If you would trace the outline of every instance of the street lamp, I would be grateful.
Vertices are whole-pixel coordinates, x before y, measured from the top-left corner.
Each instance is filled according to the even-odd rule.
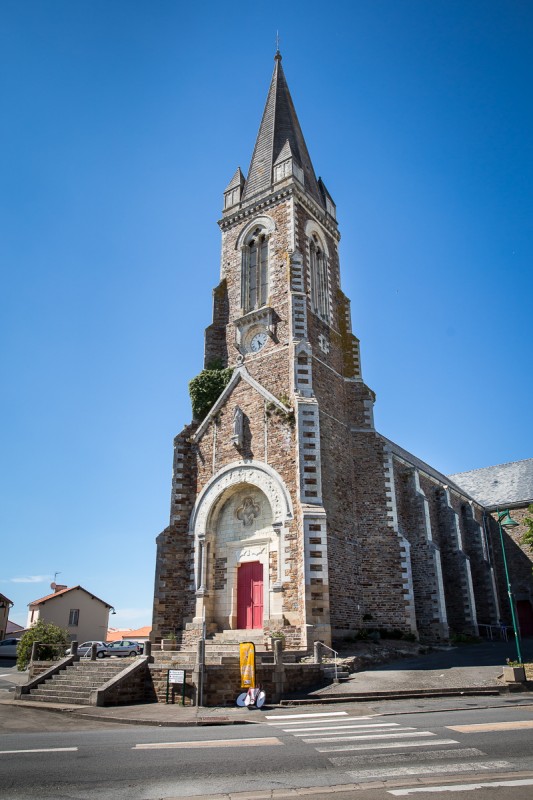
[[[515,611],[514,602],[507,563],[504,540],[503,533],[503,528],[511,528],[516,527],[520,524],[514,520],[510,515],[509,510],[503,511],[497,510],[500,537],[504,568],[510,605],[511,610],[512,622],[516,646],[518,663],[523,664],[520,646],[519,633]]]

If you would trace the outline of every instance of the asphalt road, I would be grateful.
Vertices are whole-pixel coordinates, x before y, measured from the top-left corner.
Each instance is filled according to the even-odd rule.
[[[167,800],[171,798],[232,796],[256,796],[295,797],[298,789],[300,797],[375,800],[396,797],[439,798],[489,797],[498,800],[533,798],[533,705],[431,712],[390,714],[361,717],[356,704],[340,712],[337,707],[317,713],[312,707],[269,711],[261,724],[203,728],[165,728],[126,726],[66,719],[61,715],[2,706],[0,716],[12,715],[0,737],[0,796],[4,800],[66,799],[73,800]],[[34,713],[34,724],[17,729],[15,716],[21,713]],[[54,718],[55,729],[40,730],[39,720]],[[341,786],[352,786],[347,792],[337,792]],[[469,787],[449,791],[452,786]]]

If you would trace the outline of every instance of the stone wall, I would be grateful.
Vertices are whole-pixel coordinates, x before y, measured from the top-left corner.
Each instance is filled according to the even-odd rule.
[[[257,684],[261,685],[266,694],[266,703],[274,703],[286,695],[315,687],[323,684],[324,680],[323,666],[316,664],[260,664],[258,658],[257,669]],[[237,697],[242,691],[238,658],[224,657],[224,664],[206,664],[205,671],[203,698],[203,706],[234,706]],[[150,666],[149,671],[151,688],[157,701],[165,704],[167,692],[167,669],[186,669],[186,705],[195,705],[199,689],[195,682],[195,674],[190,663],[185,661],[176,654],[161,660],[156,653],[156,662]],[[174,703],[181,703],[181,685],[174,688]]]

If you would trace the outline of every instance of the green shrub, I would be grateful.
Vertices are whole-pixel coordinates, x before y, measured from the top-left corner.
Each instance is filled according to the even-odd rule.
[[[40,620],[23,634],[17,649],[17,669],[21,671],[25,670],[30,661],[33,642],[38,642],[46,646],[42,646],[39,651],[39,658],[43,660],[52,660],[63,656],[65,648],[70,644],[70,639],[68,631],[57,626],[52,623],[46,623]]]
[[[455,644],[472,644],[481,642],[480,637],[468,634],[462,633],[455,633],[455,632],[450,635],[450,641]]]
[[[229,382],[233,373],[232,368],[223,368],[219,360],[209,363],[207,368],[189,382],[189,392],[191,400],[193,415],[196,420],[200,421],[204,419],[220,396]]]

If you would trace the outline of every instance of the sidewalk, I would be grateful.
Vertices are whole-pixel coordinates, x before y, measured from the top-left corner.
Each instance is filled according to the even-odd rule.
[[[348,682],[330,685],[312,693],[298,703],[305,706],[307,700],[315,704],[307,706],[310,711],[328,710],[332,701],[357,710],[358,715],[371,715],[380,713],[376,707],[382,702],[402,698],[401,706],[405,708],[410,696],[415,697],[430,693],[432,697],[448,698],[451,706],[455,702],[449,694],[453,689],[458,696],[481,694],[488,690],[497,695],[501,686],[497,681],[507,657],[513,658],[512,644],[484,642],[477,645],[438,650],[426,656],[394,662],[354,674]],[[1,700],[0,705],[66,713],[79,717],[133,724],[172,727],[246,724],[264,722],[265,713],[288,713],[287,704],[282,710],[277,706],[266,707],[261,710],[233,707],[200,708],[175,704],[144,703],[125,706],[103,707],[43,703],[29,701]],[[533,660],[533,640],[523,642],[524,659]],[[525,701],[529,702],[530,695],[525,695]],[[293,713],[298,713],[299,708],[293,708]]]

